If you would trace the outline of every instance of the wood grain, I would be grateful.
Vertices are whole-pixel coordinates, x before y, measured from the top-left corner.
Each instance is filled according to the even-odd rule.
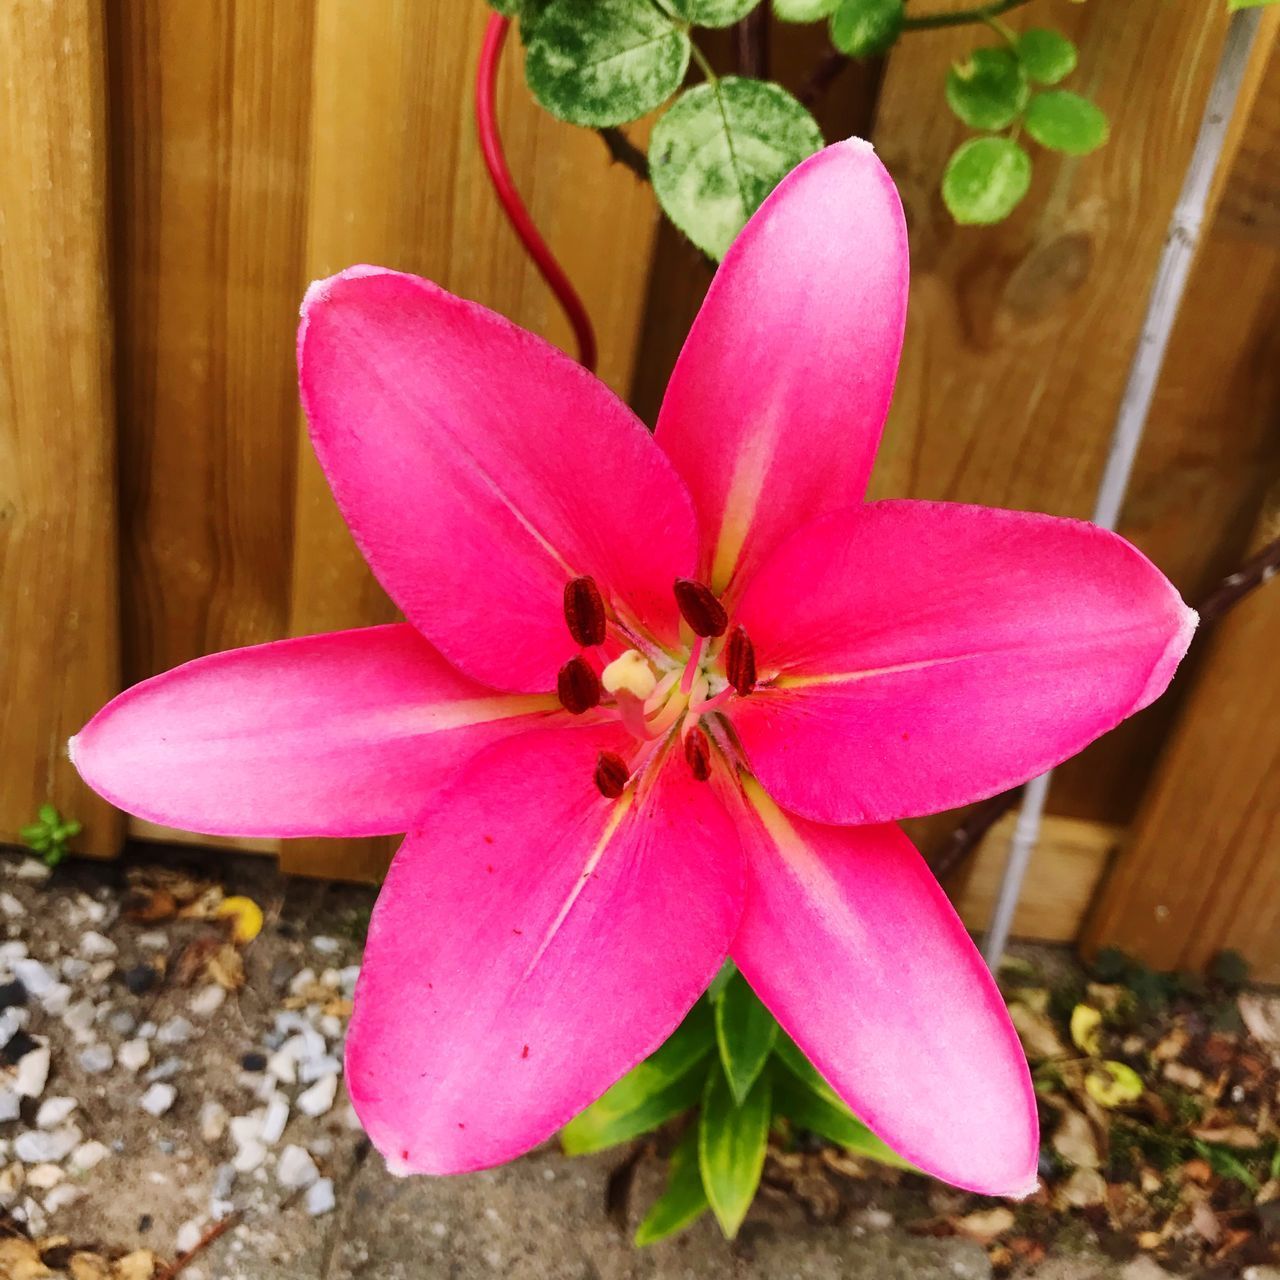
[[[85,824],[77,850],[103,856],[117,851],[122,832],[120,816],[82,785],[66,757],[65,742],[119,686],[114,430],[111,377],[113,339],[108,295],[106,105],[103,13],[99,0],[62,0],[57,4],[0,5],[0,123],[4,160],[0,168],[0,582],[0,734],[5,760],[0,773],[0,840],[15,840],[18,828],[48,799]]]
[[[1275,584],[1256,591],[1227,616],[1209,642],[1202,669],[1132,831],[1092,911],[1082,939],[1088,951],[1104,945],[1117,946],[1155,968],[1200,970],[1219,949],[1236,949],[1246,958],[1257,981],[1280,982],[1280,723],[1280,664],[1276,660],[1280,621],[1280,587]],[[1280,499],[1271,503],[1256,532],[1258,545],[1280,534]]]
[[[1135,0],[1122,6],[1054,6],[1047,17],[1079,41],[1080,67],[1070,84],[1095,96],[1112,118],[1112,141],[1096,155],[1072,160],[1036,150],[1033,191],[1012,219],[996,228],[959,228],[951,222],[937,193],[938,177],[964,130],[944,109],[922,111],[920,95],[941,84],[949,60],[996,37],[969,31],[913,35],[890,58],[875,133],[878,148],[902,190],[911,232],[913,280],[903,367],[872,491],[1087,516],[1169,217],[1191,149],[1225,30],[1226,12],[1214,6],[1170,6],[1159,0]],[[1246,282],[1240,311],[1227,316],[1221,293],[1213,305],[1214,324],[1230,332],[1205,333],[1204,310],[1189,310],[1140,458],[1121,528],[1188,592],[1225,569],[1241,550],[1240,488],[1250,489],[1255,454],[1270,447],[1252,422],[1242,433],[1222,427],[1235,416],[1214,391],[1233,379],[1241,331],[1266,305]],[[1157,711],[1100,743],[1058,773],[1050,803],[1054,812],[1113,823],[1130,818],[1166,722]]]
[[[447,0],[367,6],[352,0],[318,0],[314,54],[310,192],[307,210],[307,274],[314,279],[361,260],[413,271],[497,310],[571,351],[570,332],[550,294],[504,221],[479,157],[471,106],[476,57],[488,11],[480,4],[460,8]],[[553,121],[531,100],[522,82],[519,42],[510,40],[499,93],[499,120],[513,175],[535,219],[581,293],[597,327],[603,379],[621,391],[630,381],[654,222],[652,195],[622,168],[610,165],[604,146],[594,134]],[[290,629],[295,634],[379,622],[394,613],[358,555],[305,441],[298,456]],[[281,854],[285,869],[372,879],[385,868],[391,841],[291,842]]]
[[[297,410],[293,347],[302,266],[312,10],[307,0],[244,4],[223,0],[177,5],[161,0],[124,0],[111,6],[118,300],[126,675],[133,681],[205,653],[280,637],[286,627]]]

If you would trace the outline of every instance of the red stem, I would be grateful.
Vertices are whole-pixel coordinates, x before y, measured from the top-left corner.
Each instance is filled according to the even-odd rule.
[[[476,122],[485,163],[497,196],[510,223],[565,313],[575,335],[581,365],[594,372],[597,359],[596,341],[592,325],[583,303],[535,225],[515,185],[506,161],[496,117],[497,74],[510,19],[495,14],[489,20],[484,34],[477,71],[475,99]]]

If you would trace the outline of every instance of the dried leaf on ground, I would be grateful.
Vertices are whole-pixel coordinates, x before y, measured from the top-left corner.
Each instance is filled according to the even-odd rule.
[[[1027,1003],[1016,1001],[1009,1006],[1009,1013],[1029,1060],[1034,1062],[1066,1056],[1067,1049],[1048,1015],[1033,1008]]]
[[[1085,1076],[1084,1086],[1088,1094],[1098,1105],[1110,1109],[1131,1104],[1142,1097],[1145,1087],[1142,1079],[1135,1070],[1123,1063],[1108,1060],[1097,1063]]]
[[[216,935],[211,934],[193,940],[185,947],[174,966],[174,981],[180,986],[188,986],[205,973],[208,963],[218,952],[224,944],[223,939]]]
[[[1086,1004],[1077,1004],[1072,1011],[1070,1022],[1070,1033],[1073,1043],[1084,1053],[1092,1057],[1100,1056],[1101,1051],[1101,1042],[1100,1035],[1103,1015],[1095,1008]]]
[[[217,918],[231,921],[233,941],[240,945],[246,945],[255,939],[263,928],[264,918],[263,911],[253,899],[243,896],[232,896],[224,899],[218,904],[214,913]]]
[[[234,992],[242,988],[246,980],[246,976],[243,958],[232,944],[224,944],[209,958],[205,966],[206,976],[225,990]]]
[[[1085,1168],[1077,1168],[1066,1181],[1057,1188],[1056,1199],[1060,1208],[1083,1208],[1104,1203],[1107,1195],[1107,1185],[1101,1174],[1097,1170]]]
[[[1011,1210],[1002,1205],[991,1209],[978,1211],[953,1220],[952,1224],[957,1233],[985,1245],[1012,1229],[1015,1223],[1015,1216]]]
[[[7,1280],[42,1280],[55,1274],[43,1262],[35,1245],[27,1240],[18,1238],[0,1239],[0,1275]]]
[[[206,888],[197,897],[182,908],[178,916],[183,919],[201,919],[208,920],[218,918],[219,910],[224,900],[223,891],[220,886],[213,885]]]
[[[153,1280],[157,1270],[157,1260],[153,1251],[144,1249],[133,1252],[117,1260],[113,1265],[111,1275],[112,1280]]]
[[[1082,1113],[1072,1109],[1066,1111],[1052,1138],[1052,1145],[1055,1151],[1072,1166],[1095,1169],[1101,1164],[1097,1140],[1093,1127]]]
[[[98,1254],[86,1252],[78,1252],[71,1257],[68,1268],[70,1280],[112,1280],[112,1269],[110,1263]]]
[[[156,922],[171,919],[177,914],[178,906],[177,900],[169,890],[161,886],[146,886],[135,889],[133,900],[125,913],[127,918],[140,922]]]

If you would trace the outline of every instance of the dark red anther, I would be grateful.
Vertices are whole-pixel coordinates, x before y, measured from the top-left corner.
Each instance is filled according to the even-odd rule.
[[[691,773],[695,780],[702,781],[708,780],[711,769],[711,746],[706,732],[699,726],[694,726],[684,738],[684,755]]]
[[[591,666],[582,656],[578,655],[570,659],[560,670],[557,677],[557,693],[562,706],[572,714],[581,714],[597,706],[601,698],[602,689],[599,677]]]
[[[731,632],[725,645],[724,656],[725,671],[728,680],[740,696],[745,696],[751,693],[757,682],[757,672],[753,645],[743,627],[739,624]]]
[[[715,637],[723,634],[728,624],[727,614],[723,606],[708,586],[692,579],[678,578],[674,584],[674,593],[680,612],[696,635],[704,637]]]
[[[601,751],[598,756],[594,776],[595,784],[603,796],[613,799],[621,796],[629,779],[629,769],[625,761],[619,756],[611,752]]]
[[[566,582],[563,599],[564,612],[569,631],[575,642],[584,647],[599,645],[604,641],[606,633],[606,619],[604,601],[596,584],[591,576],[581,576]]]

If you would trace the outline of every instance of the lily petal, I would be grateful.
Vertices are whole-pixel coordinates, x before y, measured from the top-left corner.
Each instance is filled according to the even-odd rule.
[[[764,202],[727,252],[683,348],[662,404],[656,435],[692,491],[702,531],[701,567],[715,589],[733,596],[778,544],[808,519],[862,499],[894,385],[904,329],[908,276],[906,228],[896,187],[868,143],[853,138],[828,147],[794,169]]]
[[[495,687],[527,691],[551,689],[560,666],[576,651],[563,616],[563,589],[571,578],[590,574],[604,593],[668,643],[679,633],[671,582],[693,567],[696,537],[690,498],[671,465],[633,414],[600,382],[552,346],[481,306],[455,297],[425,280],[373,267],[355,267],[310,287],[297,342],[301,389],[314,447],[352,533],[380,581],[413,624],[459,668]]]
[[[756,993],[823,1075],[868,1127],[913,1165],[957,1186],[986,1194],[1023,1196],[1035,1189],[1038,1151],[1037,1110],[1026,1061],[995,984],[958,918],[917,851],[895,825],[833,828],[783,814],[753,779],[746,780],[746,807],[754,818],[741,826],[748,866],[747,901],[731,955]]]
[[[374,911],[347,1044],[347,1077],[355,1109],[375,1144],[399,1172],[457,1173],[510,1160],[550,1135],[662,1042],[699,996],[722,963],[741,914],[743,873],[738,838],[712,787],[693,781],[681,760],[674,759],[652,786],[610,802],[592,782],[597,753],[626,747],[627,735],[616,726],[535,732],[504,742],[474,760],[401,847]]]
[[[499,694],[458,673],[410,627],[400,624],[293,639],[207,655],[124,691],[97,714],[70,743],[71,758],[87,783],[117,807],[153,822],[208,834],[252,836],[354,836],[399,833],[411,827],[436,788],[475,751],[560,712],[554,696]]]
[[[1088,523],[1033,514],[942,503],[896,501],[871,504],[816,521],[787,543],[749,586],[738,617],[753,641],[764,688],[733,705],[732,717],[754,772],[777,801],[789,810],[828,823],[871,823],[940,811],[1005,790],[1061,762],[1161,695],[1186,650],[1197,620],[1165,577],[1131,543]]]

